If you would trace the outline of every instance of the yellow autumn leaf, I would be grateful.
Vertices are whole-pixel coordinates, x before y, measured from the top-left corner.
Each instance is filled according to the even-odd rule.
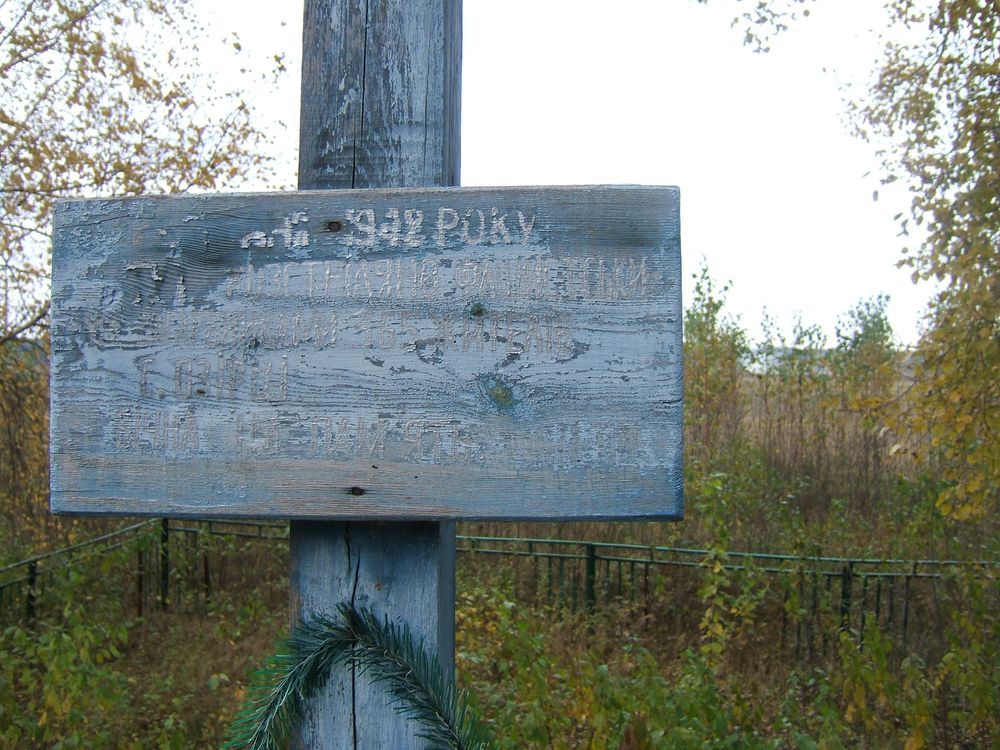
[[[904,744],[904,750],[921,750],[925,745],[924,733],[921,728],[917,728],[913,732],[906,740]]]

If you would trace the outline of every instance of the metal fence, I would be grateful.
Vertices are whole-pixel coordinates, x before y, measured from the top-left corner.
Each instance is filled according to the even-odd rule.
[[[141,616],[153,609],[165,610],[173,606],[202,606],[210,601],[214,590],[234,584],[234,571],[239,571],[238,558],[247,556],[246,551],[226,542],[241,541],[288,541],[288,524],[235,521],[207,521],[187,522],[149,519],[82,542],[0,567],[0,621],[31,620],[59,607],[58,592],[51,593],[52,584],[71,571],[84,571],[98,582],[98,588],[87,591],[89,597],[117,598],[123,616]]]
[[[718,555],[704,549],[554,539],[459,536],[459,551],[507,559],[511,563],[517,596],[559,610],[594,612],[604,606],[632,603],[663,617],[682,618],[685,611],[694,620],[686,625],[695,628],[702,608],[686,606],[697,600],[706,565],[717,565],[729,574],[731,588],[748,579],[762,592],[759,608],[772,616],[770,620],[781,627],[775,638],[801,656],[827,650],[838,633],[850,632],[863,648],[866,634],[874,627],[903,645],[904,651],[919,639],[921,652],[940,650],[944,623],[960,602],[961,579],[968,575],[998,581],[999,561],[917,560],[786,555],[737,551]]]
[[[594,613],[603,607],[628,603],[677,621],[678,628],[694,629],[701,607],[693,606],[708,563],[728,573],[733,586],[749,578],[762,595],[758,606],[780,630],[776,639],[802,657],[825,650],[836,633],[851,632],[861,644],[872,626],[905,645],[918,638],[921,651],[936,650],[945,619],[960,605],[962,576],[997,579],[1000,563],[993,561],[919,560],[797,556],[733,551],[720,556],[703,549],[556,539],[458,536],[458,550],[476,560],[504,558],[514,581],[518,598],[559,611]],[[218,589],[246,584],[249,576],[282,575],[288,571],[285,555],[275,556],[270,571],[260,570],[260,555],[247,550],[259,541],[278,541],[287,552],[288,525],[263,522],[175,521],[150,519],[75,545],[0,567],[0,620],[36,618],[41,608],[58,606],[58,601],[45,601],[46,588],[58,573],[84,566],[105,565],[117,553],[115,569],[100,574],[108,580],[101,596],[119,596],[122,614],[142,616],[153,608],[204,607]]]

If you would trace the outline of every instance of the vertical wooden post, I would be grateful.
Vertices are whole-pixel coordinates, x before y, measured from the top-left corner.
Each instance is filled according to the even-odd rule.
[[[458,185],[461,51],[461,0],[305,0],[303,41],[302,105],[300,125],[299,190],[343,188],[445,186]],[[291,522],[291,614],[293,621],[321,612],[332,612],[344,599],[404,621],[437,654],[448,675],[453,672],[454,624],[454,525],[450,523]],[[371,685],[365,675],[338,675],[309,709],[297,741],[302,748],[421,748],[412,726],[388,705],[383,688]]]

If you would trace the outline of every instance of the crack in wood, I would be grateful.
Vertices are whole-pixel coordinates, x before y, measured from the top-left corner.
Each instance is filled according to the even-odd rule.
[[[351,523],[344,523],[345,546],[347,558],[347,577],[351,576],[353,565],[353,582],[350,600],[352,607],[356,606],[357,593],[360,579],[360,551],[356,561],[352,561],[351,534]],[[351,707],[352,729],[352,739],[354,750],[358,749],[358,716],[357,693],[358,670],[356,661],[351,662]]]
[[[369,18],[369,0],[365,0],[365,13],[363,47],[361,65],[361,82],[360,115],[359,127],[355,135],[353,145],[351,187],[357,187],[357,170],[359,162],[359,150],[363,147],[365,134],[365,121],[367,74],[368,52]]]

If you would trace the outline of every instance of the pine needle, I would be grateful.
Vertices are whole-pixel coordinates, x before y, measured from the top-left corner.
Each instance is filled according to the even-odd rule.
[[[374,682],[384,685],[395,711],[420,724],[417,736],[431,743],[429,747],[453,750],[488,750],[492,745],[491,739],[468,706],[464,692],[456,691],[454,684],[445,678],[437,660],[429,656],[421,643],[415,642],[407,626],[379,619],[369,608],[358,609],[346,602],[339,605],[337,618],[318,615],[296,627],[288,640],[257,674],[248,699],[230,727],[225,750],[279,750],[291,739],[303,717],[307,702],[323,688],[335,668],[350,668],[355,664]]]

